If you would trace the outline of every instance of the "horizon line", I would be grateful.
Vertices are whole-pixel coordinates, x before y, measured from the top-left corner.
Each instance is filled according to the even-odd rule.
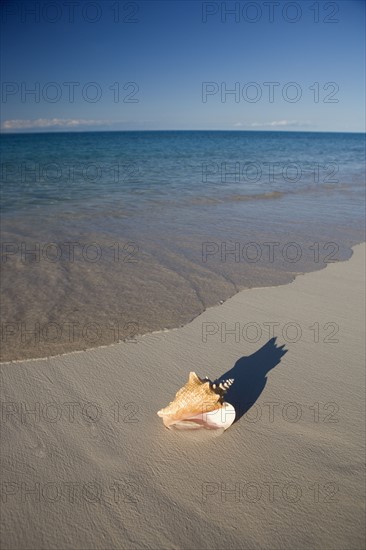
[[[136,129],[106,130],[83,130],[79,129],[71,130],[69,129],[65,130],[61,130],[31,131],[14,131],[0,130],[0,135],[27,135],[50,134],[77,134],[81,133],[85,134],[90,133],[111,133],[154,132],[221,132],[244,133],[313,133],[352,134],[366,134],[366,131],[336,130],[287,130],[283,129],[279,130],[252,129]]]

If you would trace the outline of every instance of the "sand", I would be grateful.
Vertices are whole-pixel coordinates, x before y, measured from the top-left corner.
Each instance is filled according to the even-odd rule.
[[[146,335],[131,342],[44,359],[2,364],[2,548],[7,549],[311,549],[360,549],[364,547],[364,416],[365,412],[364,345],[365,321],[364,272],[365,244],[355,246],[351,260],[329,265],[323,270],[299,276],[289,285],[242,291],[220,306],[211,308],[183,328]],[[236,379],[228,399],[236,406],[238,419],[225,433],[206,431],[179,433],[166,430],[155,411],[168,404],[191,370],[214,379],[225,375]]]

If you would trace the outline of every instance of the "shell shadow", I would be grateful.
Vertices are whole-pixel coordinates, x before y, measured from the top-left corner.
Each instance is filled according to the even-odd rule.
[[[267,382],[267,376],[268,372],[278,365],[283,357],[289,351],[284,349],[284,345],[277,346],[275,337],[269,340],[265,345],[253,354],[249,356],[244,356],[239,359],[232,368],[223,374],[217,381],[233,378],[234,382],[225,395],[225,401],[229,403],[235,408],[236,414],[235,422],[237,422],[255,403],[265,387]]]

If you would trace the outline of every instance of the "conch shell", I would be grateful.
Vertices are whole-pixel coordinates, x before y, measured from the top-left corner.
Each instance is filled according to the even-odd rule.
[[[190,372],[188,382],[177,392],[174,400],[166,407],[162,409],[157,413],[163,420],[165,426],[169,428],[173,427],[177,429],[196,429],[200,428],[213,429],[221,428],[226,429],[232,424],[235,419],[235,410],[233,406],[223,400],[225,394],[232,384],[234,380],[230,379],[216,383],[211,382],[208,378],[202,379],[194,372]]]

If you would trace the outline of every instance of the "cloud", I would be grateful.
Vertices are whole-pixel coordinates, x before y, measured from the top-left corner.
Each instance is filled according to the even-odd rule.
[[[273,121],[265,123],[259,122],[254,122],[250,124],[250,127],[300,127],[312,125],[310,121],[286,120],[280,120],[278,121]]]
[[[43,118],[32,120],[27,120],[21,119],[7,120],[2,123],[2,129],[6,130],[17,129],[49,128],[75,128],[85,126],[91,126],[108,125],[112,123],[108,120],[73,119],[52,118],[52,119]]]

